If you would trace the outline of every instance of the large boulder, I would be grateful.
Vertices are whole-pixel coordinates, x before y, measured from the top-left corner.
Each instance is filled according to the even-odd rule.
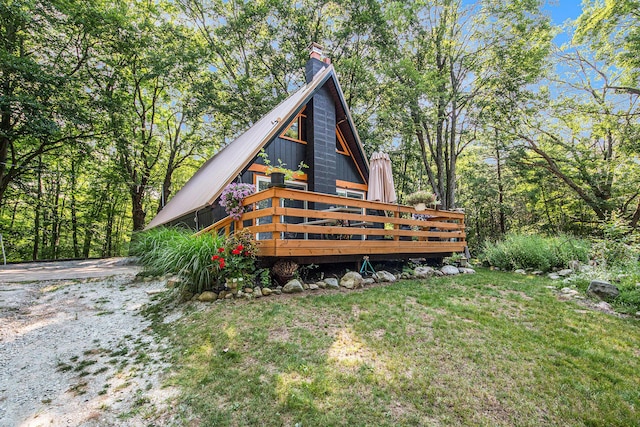
[[[397,280],[395,276],[391,273],[384,270],[382,270],[375,273],[374,278],[375,279],[379,282],[389,282],[393,283]]]
[[[600,299],[607,300],[616,298],[620,293],[617,287],[607,282],[598,280],[592,280],[587,290],[587,293],[599,297]]]
[[[293,279],[288,282],[285,285],[282,289],[283,294],[284,293],[299,293],[304,291],[304,289],[300,281],[296,279]]]
[[[460,272],[458,268],[454,266],[446,265],[439,270],[445,275],[455,275],[460,274]]]
[[[416,278],[427,278],[432,276],[435,274],[435,270],[431,267],[427,266],[419,266],[415,268],[413,273]]]
[[[354,289],[362,287],[363,283],[363,277],[357,272],[348,272],[341,278],[340,282],[340,286],[344,287],[348,289]]]

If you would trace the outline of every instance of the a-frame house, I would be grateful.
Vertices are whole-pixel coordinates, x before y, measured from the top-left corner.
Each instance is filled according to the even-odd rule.
[[[197,172],[148,225],[147,229],[164,224],[183,224],[199,230],[224,217],[224,211],[219,208],[216,202],[226,185],[234,181],[256,184],[258,190],[264,189],[269,181],[262,158],[257,156],[262,148],[275,165],[279,159],[294,170],[302,161],[308,166],[303,176],[296,176],[295,182],[288,183],[289,187],[328,194],[345,194],[366,199],[369,165],[348,109],[333,66],[321,60],[321,54],[316,48],[306,65],[306,84],[282,102],[203,165]]]
[[[320,46],[313,43],[310,58],[305,66],[306,84],[283,101],[241,135],[208,160],[154,218],[146,228],[180,224],[198,230],[219,233],[247,227],[256,232],[262,257],[293,257],[302,261],[325,262],[358,258],[367,255],[380,258],[405,258],[411,256],[442,256],[465,249],[463,214],[443,211],[431,212],[427,221],[412,218],[413,208],[368,201],[369,164],[333,67],[322,55]],[[258,193],[245,199],[248,212],[238,221],[232,221],[218,203],[222,191],[231,182],[255,183]],[[294,170],[301,161],[309,166],[302,175],[298,174],[282,188],[269,188],[270,181],[260,151],[265,150],[273,165],[281,161]]]

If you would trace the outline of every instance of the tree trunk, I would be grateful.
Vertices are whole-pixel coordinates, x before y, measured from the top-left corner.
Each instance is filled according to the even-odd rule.
[[[506,232],[504,201],[504,188],[502,180],[502,171],[501,164],[500,149],[497,144],[498,138],[498,131],[496,128],[495,132],[496,136],[496,154],[497,174],[497,178],[499,205],[499,224],[500,232],[503,236]]]
[[[71,213],[72,237],[73,250],[74,258],[80,258],[80,251],[78,239],[78,228],[77,211],[75,194],[76,192],[76,182],[75,171],[72,163],[71,191],[71,207],[70,205]]]
[[[144,189],[144,185],[134,185],[130,187],[132,205],[133,231],[139,231],[144,229],[145,224],[145,220],[146,214],[143,207]]]
[[[42,192],[42,185],[41,172],[42,162],[40,157],[38,161],[37,184],[37,199],[34,220],[34,230],[33,234],[34,238],[33,244],[32,259],[37,261],[38,257],[39,248],[40,230],[40,219]]]

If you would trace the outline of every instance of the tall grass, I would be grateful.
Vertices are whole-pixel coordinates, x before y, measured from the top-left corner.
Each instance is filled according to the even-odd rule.
[[[192,231],[173,228],[160,227],[137,234],[133,237],[130,251],[131,255],[137,256],[147,272],[158,275],[167,274],[178,274],[188,281],[187,287],[189,291],[196,293],[213,288],[214,275],[212,269],[211,256],[217,252],[217,248],[222,247],[224,243],[221,237],[209,235],[194,236]]]
[[[512,234],[506,236],[505,240],[495,243],[486,241],[480,257],[482,261],[499,268],[508,270],[529,268],[546,272],[554,268],[565,268],[570,260],[577,260],[586,263],[589,257],[590,245],[588,241],[568,236],[548,237],[533,235]]]

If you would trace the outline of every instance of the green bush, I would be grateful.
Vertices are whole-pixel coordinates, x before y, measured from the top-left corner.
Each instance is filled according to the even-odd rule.
[[[535,270],[548,271],[554,268],[565,268],[570,260],[578,260],[586,264],[589,255],[590,245],[587,241],[567,236],[547,237],[536,235],[511,234],[506,236],[504,240],[499,242],[485,242],[480,258],[484,263],[507,270],[531,268]]]
[[[224,238],[208,234],[199,236],[194,236],[192,231],[180,229],[160,227],[136,234],[132,240],[130,254],[139,257],[141,263],[149,273],[158,275],[165,274],[177,274],[188,280],[188,290],[195,293],[213,288],[215,276],[211,258],[213,254],[217,253],[217,249],[224,246]]]

